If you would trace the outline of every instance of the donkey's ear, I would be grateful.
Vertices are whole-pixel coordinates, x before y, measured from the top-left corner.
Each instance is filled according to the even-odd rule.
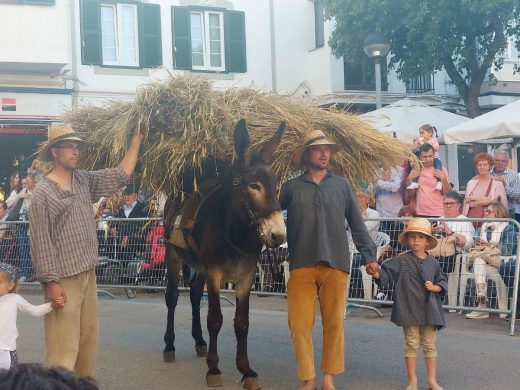
[[[250,146],[250,141],[246,124],[245,120],[241,119],[237,124],[235,128],[234,135],[235,148],[235,152],[239,160],[243,162],[245,166],[249,166],[251,159],[251,154],[249,146]]]
[[[264,145],[260,153],[263,161],[267,164],[270,163],[273,157],[274,153],[278,147],[280,142],[286,126],[286,122],[281,122],[278,129],[271,139]]]

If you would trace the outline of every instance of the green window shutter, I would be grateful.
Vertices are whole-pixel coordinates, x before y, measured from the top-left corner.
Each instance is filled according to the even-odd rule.
[[[81,37],[82,63],[90,65],[102,65],[102,54],[101,31],[101,10],[99,0],[81,0]]]
[[[140,67],[154,67],[162,65],[162,54],[161,31],[160,5],[156,4],[140,4],[139,11],[139,47]]]
[[[225,11],[224,16],[225,53],[226,71],[230,72],[243,73],[247,72],[246,45],[245,22],[245,13],[241,11]]]
[[[191,45],[190,11],[188,7],[172,6],[173,38],[172,40],[173,44],[173,53],[175,68],[179,69],[188,70],[192,70]]]

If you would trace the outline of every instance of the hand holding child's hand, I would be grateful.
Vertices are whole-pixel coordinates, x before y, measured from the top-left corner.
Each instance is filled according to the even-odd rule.
[[[54,309],[63,308],[65,304],[65,300],[64,296],[59,296],[61,297],[58,297],[54,300],[51,303],[51,305]]]
[[[432,292],[434,289],[435,288],[433,283],[430,281],[425,281],[424,286],[426,290]]]
[[[369,263],[366,266],[366,271],[368,274],[372,276],[378,273],[379,267],[379,266],[376,261]]]

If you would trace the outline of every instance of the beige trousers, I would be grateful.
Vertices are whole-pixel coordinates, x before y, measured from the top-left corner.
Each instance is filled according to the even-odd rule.
[[[93,376],[96,362],[98,338],[98,323],[97,290],[95,268],[73,276],[62,278],[60,284],[66,293],[67,301],[63,309],[54,310],[44,317],[45,332],[46,358],[48,366],[61,366],[73,371],[78,377]],[[44,293],[45,301],[49,301]]]
[[[436,328],[430,325],[426,325],[422,326],[411,326],[403,327],[405,338],[405,357],[416,357],[420,346],[423,350],[425,357],[437,357],[436,340],[436,334],[437,336]]]
[[[298,377],[302,380],[309,380],[316,376],[314,364],[314,353],[312,336],[315,319],[317,298],[319,299],[323,330],[323,350],[321,364],[321,371],[328,374],[338,374],[344,371],[344,332],[343,319],[346,300],[346,292],[348,273],[330,267],[327,263],[321,262],[313,266],[302,268],[291,271],[287,289],[288,307],[288,320],[298,371]]]

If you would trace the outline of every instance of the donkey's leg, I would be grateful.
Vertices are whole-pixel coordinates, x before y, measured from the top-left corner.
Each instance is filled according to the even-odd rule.
[[[208,367],[208,371],[206,377],[208,386],[213,387],[218,387],[222,386],[221,376],[221,372],[218,367],[219,357],[218,358],[217,346],[218,336],[223,322],[223,318],[220,305],[220,289],[222,278],[221,270],[213,268],[213,269],[207,271],[208,304],[209,308],[208,309],[207,326],[209,334],[209,349],[206,360]]]
[[[244,389],[253,390],[262,389],[257,380],[258,374],[252,370],[249,363],[247,347],[247,341],[249,325],[249,305],[250,293],[254,280],[256,269],[256,263],[255,267],[249,275],[236,284],[236,309],[234,321],[234,326],[237,342],[236,364],[239,371],[243,374],[242,381],[242,385]]]
[[[167,285],[165,297],[165,300],[167,308],[167,324],[164,336],[165,347],[163,353],[163,360],[166,362],[175,362],[175,349],[174,344],[175,340],[174,325],[175,309],[177,305],[179,293],[178,288],[179,278],[179,274],[182,264],[182,260],[174,250],[167,242],[166,247],[167,277]]]
[[[192,309],[192,336],[194,339],[196,344],[195,348],[198,357],[207,357],[207,345],[202,335],[201,321],[200,316],[200,305],[203,294],[203,290],[205,281],[205,274],[197,272],[190,284],[190,298]]]

